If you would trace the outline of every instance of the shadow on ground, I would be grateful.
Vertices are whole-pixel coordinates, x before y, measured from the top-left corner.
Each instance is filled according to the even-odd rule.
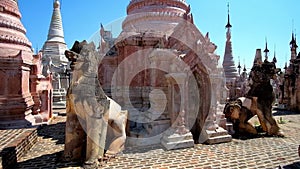
[[[300,160],[299,162],[295,162],[291,164],[283,166],[278,167],[277,169],[299,169],[300,167]]]
[[[290,115],[300,115],[300,112],[289,111],[287,110],[274,109],[276,112],[273,113],[273,116],[277,116]]]
[[[39,168],[52,169],[70,167],[80,167],[80,163],[74,162],[62,162],[61,158],[64,151],[60,151],[52,154],[47,154],[34,158],[22,162],[18,162],[17,167],[19,169],[28,169],[28,168],[32,169]],[[54,140],[57,145],[60,144],[64,144],[65,134],[65,122],[58,122],[60,123],[39,126],[37,130],[38,137],[42,137],[44,139],[50,139]],[[47,151],[46,149],[44,150],[41,147],[41,151]]]
[[[65,122],[60,122],[60,123],[48,125],[43,125],[38,128],[37,133],[39,137],[48,138],[50,138],[54,140],[57,140],[56,144],[64,144],[65,130]]]
[[[18,169],[40,169],[38,168],[53,169],[69,167],[80,167],[80,164],[78,163],[73,162],[67,163],[61,163],[59,160],[59,158],[63,152],[61,152],[63,151],[51,154],[43,155],[39,157],[22,162],[19,162],[17,166],[18,166]]]

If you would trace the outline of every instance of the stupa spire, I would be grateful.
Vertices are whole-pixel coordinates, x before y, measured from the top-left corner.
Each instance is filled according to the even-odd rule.
[[[242,68],[240,64],[240,57],[239,59],[238,68],[237,66],[238,70],[239,76],[241,72],[241,68]]]
[[[247,71],[246,66],[244,63],[244,67],[243,72],[246,72]]]
[[[53,12],[51,21],[50,26],[48,33],[48,37],[47,41],[52,42],[56,42],[65,43],[64,36],[63,28],[62,23],[62,19],[60,9],[60,4],[59,0],[55,0],[53,4]]]
[[[230,10],[229,3],[227,4],[228,10],[228,18],[227,25],[224,27],[228,28],[231,28],[232,26],[230,23]]]
[[[226,81],[226,83],[234,82],[237,77],[238,77],[238,73],[234,62],[232,50],[231,34],[231,30],[230,30],[232,26],[229,22],[229,4],[227,5],[228,9],[228,22],[226,26],[227,30],[226,35],[226,41],[225,52],[223,62],[223,67],[225,75]]]
[[[46,57],[50,57],[55,65],[57,65],[57,66],[61,64],[67,65],[68,61],[69,60],[65,57],[64,52],[67,48],[64,38],[64,35],[62,21],[61,13],[60,11],[61,5],[59,0],[54,0],[53,5],[53,11],[49,29],[48,36],[47,40],[43,47],[43,56]]]
[[[296,37],[295,36],[294,31],[292,31],[292,38],[290,42],[291,54],[291,60],[297,59],[296,58],[297,54],[297,50],[298,46],[296,41]]]
[[[276,52],[276,45],[274,45],[274,53],[273,62],[276,63],[277,63]]]
[[[267,42],[267,38],[266,38],[265,51],[264,49],[265,57],[265,61],[268,61],[268,55],[269,51]]]

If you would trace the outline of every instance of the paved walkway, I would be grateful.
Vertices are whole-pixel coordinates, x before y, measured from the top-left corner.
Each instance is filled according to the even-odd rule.
[[[164,150],[160,145],[156,145],[142,148],[128,148],[120,155],[106,163],[101,167],[106,169],[117,168],[115,169],[128,168],[138,168],[145,169],[158,168],[162,169],[169,168],[203,168],[207,169],[248,168],[277,168],[280,166],[287,169],[292,168],[300,168],[300,160],[297,149],[300,144],[300,114],[277,112],[274,117],[282,123],[279,125],[285,134],[286,138],[269,137],[244,140],[235,139],[231,142],[213,145],[209,145],[199,144],[192,148],[168,151]],[[52,124],[47,126],[43,126],[38,129],[38,141],[30,151],[18,161],[17,169],[34,169],[39,168],[43,169],[68,168],[80,168],[80,165],[75,163],[60,163],[58,159],[64,148],[64,138],[65,116],[59,116],[54,119]],[[251,120],[255,124],[256,119]]]

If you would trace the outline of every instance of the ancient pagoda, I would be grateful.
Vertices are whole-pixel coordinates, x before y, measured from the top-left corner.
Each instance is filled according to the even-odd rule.
[[[125,109],[129,111],[128,145],[140,146],[160,143],[168,149],[174,149],[188,147],[192,147],[194,143],[201,143],[206,142],[213,143],[230,141],[231,137],[227,135],[227,131],[223,130],[215,123],[214,114],[217,108],[216,89],[219,84],[215,77],[218,77],[218,72],[214,72],[217,68],[219,56],[214,53],[216,49],[216,45],[210,41],[208,34],[204,37],[194,24],[190,5],[184,0],[131,0],[127,8],[127,16],[122,25],[122,32],[115,41],[114,45],[105,53],[99,69],[99,79],[104,91],[120,104]],[[103,36],[101,42],[100,53],[102,53],[108,44]],[[211,137],[221,136],[216,139]]]
[[[234,86],[235,81],[238,76],[238,73],[234,62],[232,50],[231,34],[231,30],[232,26],[230,23],[230,18],[229,7],[229,3],[228,5],[228,18],[227,25],[225,26],[227,30],[226,35],[226,43],[224,56],[223,63],[223,67],[226,80],[226,85],[229,90]]]
[[[30,91],[30,74],[33,58],[33,54],[30,43],[26,36],[26,31],[20,20],[22,15],[19,11],[18,5],[16,0],[1,0],[0,5],[0,76],[2,80],[0,84],[0,128],[10,128],[30,126],[33,120],[32,111],[31,109],[34,104]]]
[[[59,0],[55,0],[53,4],[53,12],[50,24],[47,41],[45,43],[42,49],[43,57],[43,64],[44,68],[43,73],[46,77],[48,73],[52,73],[53,77],[53,108],[65,108],[66,104],[65,95],[66,97],[66,90],[68,87],[67,67],[68,61],[64,54],[64,53],[67,48],[64,38],[64,34],[63,30],[62,19],[60,10],[61,6]]]
[[[300,111],[300,51],[297,56],[297,49],[298,47],[296,37],[293,31],[292,36],[290,43],[291,57],[290,61],[289,66],[286,66],[286,71],[284,75],[284,78],[282,86],[282,102],[288,109],[296,111]]]

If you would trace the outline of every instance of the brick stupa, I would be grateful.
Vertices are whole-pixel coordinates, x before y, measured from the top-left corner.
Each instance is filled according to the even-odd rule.
[[[208,130],[214,130],[219,127],[214,123],[213,115],[216,109],[216,99],[213,87],[218,85],[212,77],[216,73],[219,56],[214,53],[216,46],[210,41],[209,36],[203,36],[202,34],[194,24],[190,6],[185,0],[131,0],[127,8],[127,16],[122,25],[122,31],[112,46],[104,35],[108,34],[102,26],[100,33],[101,35],[101,42],[100,51],[104,56],[99,69],[99,76],[100,82],[105,92],[112,97],[125,109],[129,110],[129,122],[127,144],[133,146],[142,146],[160,143],[168,149],[173,149],[191,147],[196,143],[204,142],[219,134],[212,134]],[[230,141],[231,137],[227,135],[227,131],[223,129],[221,133],[222,137],[209,142],[221,142]],[[197,101],[198,96],[201,101]]]
[[[26,36],[26,31],[20,20],[21,19],[21,15],[19,11],[17,0],[1,0],[0,3],[0,70],[0,78],[3,80],[0,84],[0,128],[6,128],[23,127],[31,125],[31,121],[34,119],[31,113],[31,109],[34,104],[30,91],[30,68],[32,64],[33,54],[30,43]]]

